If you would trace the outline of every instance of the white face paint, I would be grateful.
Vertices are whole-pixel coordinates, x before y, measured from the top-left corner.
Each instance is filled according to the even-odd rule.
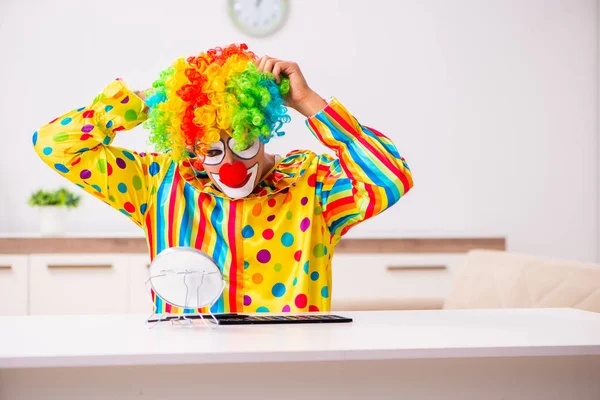
[[[219,190],[232,199],[239,199],[247,196],[251,194],[262,177],[265,158],[263,145],[258,138],[242,151],[235,151],[236,141],[225,132],[221,132],[221,137],[219,141],[211,143],[203,159],[203,167],[213,183]]]
[[[246,197],[254,190],[258,176],[258,162],[248,169],[248,174],[246,180],[242,184],[242,186],[236,188],[225,185],[221,180],[218,173],[211,173],[211,177],[217,184],[223,193],[224,193],[229,197],[233,199],[237,199]]]
[[[210,147],[204,159],[204,165],[216,166],[222,162],[225,155],[225,147],[222,141],[211,143]]]
[[[249,160],[255,157],[258,153],[260,149],[260,142],[257,138],[247,149],[237,152],[234,149],[237,142],[234,138],[230,138],[228,142],[228,146],[231,151],[239,158],[245,160]]]

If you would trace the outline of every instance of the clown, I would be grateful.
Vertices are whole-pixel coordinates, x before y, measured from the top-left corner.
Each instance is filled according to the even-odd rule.
[[[211,308],[212,312],[278,312],[329,311],[332,292],[331,263],[334,247],[350,228],[390,207],[412,187],[411,172],[391,141],[381,133],[360,123],[334,98],[327,102],[309,87],[297,64],[265,56],[258,59],[244,44],[212,49],[197,56],[176,60],[145,92],[134,92],[121,80],[114,80],[87,106],[72,111],[41,127],[33,136],[34,149],[50,167],[91,194],[123,213],[145,231],[151,259],[167,248],[178,246],[194,247],[210,255],[219,265],[227,284],[222,296]],[[274,136],[284,136],[283,125],[290,121],[288,106],[306,118],[307,127],[317,140],[334,151],[337,156],[319,155],[307,150],[296,150],[282,157],[265,151],[265,146]],[[110,145],[115,136],[142,123],[149,132],[157,153],[139,153]],[[206,310],[183,309],[167,303],[152,293],[157,313],[186,313]]]

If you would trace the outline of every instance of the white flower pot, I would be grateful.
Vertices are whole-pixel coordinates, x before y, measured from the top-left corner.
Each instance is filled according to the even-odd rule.
[[[52,206],[43,206],[39,207],[40,213],[40,233],[44,236],[63,236],[66,232],[67,214],[68,210],[66,207]]]

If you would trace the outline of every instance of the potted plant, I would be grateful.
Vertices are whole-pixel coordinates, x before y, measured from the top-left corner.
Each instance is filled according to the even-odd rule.
[[[40,230],[41,234],[46,236],[61,235],[65,233],[65,225],[68,209],[75,208],[80,204],[81,197],[76,195],[65,188],[49,191],[41,189],[31,194],[28,202],[31,207],[40,207]]]

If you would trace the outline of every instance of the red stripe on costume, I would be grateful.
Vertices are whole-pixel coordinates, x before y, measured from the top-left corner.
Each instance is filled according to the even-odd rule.
[[[320,171],[328,173],[330,170],[330,166],[323,164],[318,164],[317,170]]]
[[[152,222],[150,212],[148,212],[146,218],[146,229],[148,241],[150,255],[151,261],[154,257],[154,246],[153,239]]]
[[[330,209],[337,209],[342,207],[345,205],[350,205],[354,206],[355,204],[354,198],[351,196],[348,196],[341,198],[334,201],[328,204],[327,207]]]
[[[168,239],[169,247],[173,247],[174,212],[176,203],[176,200],[179,188],[179,182],[182,176],[178,173],[175,173],[173,182],[171,188],[170,200],[168,216]]]
[[[325,112],[331,116],[340,126],[348,132],[352,134],[359,142],[385,166],[395,175],[399,176],[402,174],[399,168],[395,166],[377,149],[367,141],[342,117],[332,108],[329,106],[325,108]]]
[[[228,239],[232,258],[229,273],[229,302],[230,312],[237,312],[238,310],[237,303],[238,275],[237,245],[236,240],[236,231],[237,201],[230,201],[230,214],[228,224]]]
[[[365,213],[365,220],[373,216],[374,212],[375,204],[377,203],[375,194],[372,189],[371,185],[365,184],[367,185],[364,185],[366,192],[367,190],[369,200],[366,212]]]
[[[204,239],[206,228],[206,218],[204,213],[203,204],[202,204],[204,200],[206,195],[200,192],[198,199],[198,208],[200,215],[199,225],[194,246],[197,249],[202,250],[202,246]]]
[[[402,173],[399,174],[398,177],[401,181],[403,185],[403,194],[406,194],[412,185],[410,184],[408,179],[406,175]]]
[[[327,205],[327,210],[323,213],[327,220],[328,219],[334,218],[338,215],[344,214],[347,210],[354,210],[355,206],[355,202],[353,196],[347,196],[336,200],[332,202]]]

